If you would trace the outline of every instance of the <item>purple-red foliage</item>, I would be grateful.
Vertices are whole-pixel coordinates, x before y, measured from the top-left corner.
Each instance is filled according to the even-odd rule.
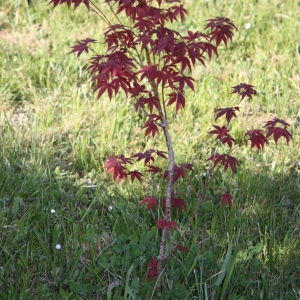
[[[229,167],[233,173],[234,171],[235,173],[237,165],[239,164],[236,158],[228,154],[221,154],[215,153],[217,154],[214,154],[207,159],[207,161],[213,161],[213,167],[214,167],[219,164],[224,166],[224,171],[226,171]]]
[[[209,135],[216,135],[216,139],[220,141],[222,144],[226,144],[230,147],[228,148],[232,148],[232,146],[235,141],[232,137],[228,132],[230,131],[226,126],[222,126],[222,127],[215,125],[212,126],[215,128],[215,129],[208,132]]]
[[[165,229],[169,230],[173,229],[177,230],[178,229],[178,225],[177,222],[173,221],[171,221],[163,219],[160,219],[156,221],[157,228],[160,229],[164,230]]]
[[[237,117],[235,112],[240,110],[240,107],[236,106],[237,107],[232,107],[222,108],[216,109],[216,115],[215,120],[216,120],[222,116],[225,115],[227,121],[227,125],[228,125],[233,117]]]
[[[238,85],[233,87],[233,89],[232,93],[236,93],[241,96],[241,100],[242,100],[246,97],[252,99],[252,96],[257,95],[257,91],[255,90],[253,85],[251,85],[244,83],[242,83]]]
[[[132,167],[134,163],[143,162],[144,171],[152,175],[159,174],[163,179],[168,179],[167,196],[162,202],[165,207],[163,218],[156,221],[157,228],[164,232],[178,228],[177,222],[171,220],[171,210],[176,207],[181,213],[186,207],[185,201],[179,197],[175,197],[172,187],[180,178],[184,179],[189,171],[193,170],[192,163],[177,164],[174,160],[172,146],[167,129],[168,125],[167,108],[172,105],[176,114],[186,106],[186,88],[194,90],[195,81],[190,73],[197,62],[204,66],[207,61],[218,55],[218,47],[223,43],[226,47],[232,39],[234,32],[237,28],[229,18],[219,17],[208,19],[203,32],[190,30],[185,34],[169,28],[168,24],[178,21],[183,21],[187,13],[180,0],[104,0],[119,21],[118,14],[123,14],[130,19],[129,25],[110,23],[107,17],[93,1],[87,0],[49,0],[54,7],[65,3],[69,8],[72,4],[76,9],[81,3],[96,14],[108,25],[103,35],[106,48],[103,54],[97,54],[93,47],[97,40],[89,38],[77,42],[69,53],[75,53],[78,58],[83,54],[94,53],[87,63],[87,69],[98,99],[106,93],[110,100],[121,91],[129,99],[133,100],[135,111],[144,114],[146,119],[142,127],[145,131],[145,136],[155,137],[159,132],[163,132],[166,142],[168,153],[162,151],[151,149],[128,156],[118,155],[109,157],[104,165],[108,173],[118,182],[130,178],[132,182],[136,180],[142,182],[145,175],[136,169],[128,171],[128,166]],[[237,106],[215,109],[215,121],[224,116],[226,120],[226,126],[212,125],[213,129],[207,133],[212,136],[219,142],[229,148],[228,153],[215,153],[206,160],[212,162],[211,173],[216,166],[235,172],[239,163],[237,159],[230,154],[234,149],[233,145],[237,143],[231,135],[229,126],[232,119],[237,117],[236,111],[240,111],[240,103],[246,98],[250,99],[258,94],[253,85],[242,83],[233,87],[232,93],[237,94],[240,98]],[[283,120],[274,118],[264,124],[266,134],[260,129],[249,129],[245,134],[246,139],[250,141],[251,148],[263,149],[269,138],[273,138],[276,144],[281,137],[285,139],[288,144],[293,137],[288,130],[289,124]],[[161,253],[157,259],[151,257],[146,278],[151,279],[157,278],[161,270],[161,263],[167,256]],[[149,210],[153,208],[159,209],[157,199],[152,196],[148,196],[139,202]],[[164,172],[160,167],[153,165],[157,157],[167,159],[170,167]],[[228,191],[220,195],[222,206],[232,206],[232,197]],[[175,250],[186,251],[189,249],[178,244]],[[166,240],[162,240],[160,245],[163,253]]]
[[[177,208],[178,209],[181,214],[182,212],[186,207],[185,201],[181,198],[172,196],[171,201],[171,209]],[[162,203],[163,203],[164,207],[165,206],[166,200],[167,199],[163,199]]]
[[[75,45],[71,47],[74,49],[67,54],[73,53],[76,53],[77,57],[78,57],[84,52],[88,53],[90,49],[89,46],[90,43],[95,43],[96,41],[96,40],[88,38],[80,41]]]
[[[173,175],[173,184],[177,182],[180,177],[183,178],[186,176],[186,171],[188,170],[192,171],[193,169],[193,168],[192,164],[186,163],[181,163],[183,164],[176,165],[174,166]],[[169,175],[169,171],[166,171],[163,176],[163,178],[167,179]]]
[[[266,143],[267,144],[268,144],[268,140],[265,135],[264,135],[262,130],[248,130],[245,135],[251,143],[251,149],[255,147],[257,147],[257,149],[263,149]]]
[[[228,191],[220,195],[221,199],[221,205],[224,206],[228,205],[230,208],[232,205],[232,197]]]
[[[157,206],[157,200],[156,198],[151,196],[147,196],[147,197],[140,201],[141,204],[146,205],[147,209],[150,210],[152,208],[156,208]]]
[[[265,126],[264,126],[267,130],[266,138],[267,137],[268,138],[272,136],[273,137],[276,144],[277,144],[279,138],[282,137],[286,139],[287,145],[289,142],[291,138],[292,140],[292,136],[291,134],[288,130],[288,128],[290,125],[285,121],[281,119],[277,118],[273,118],[273,119],[265,123]]]
[[[149,280],[151,280],[158,277],[159,274],[158,269],[158,260],[152,257],[151,256],[150,262],[148,266],[148,270],[146,278]]]

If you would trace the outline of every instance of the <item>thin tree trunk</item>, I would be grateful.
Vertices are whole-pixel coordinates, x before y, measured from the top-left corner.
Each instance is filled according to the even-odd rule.
[[[163,129],[166,141],[168,148],[168,163],[169,161],[168,170],[168,180],[166,190],[166,198],[165,205],[164,218],[163,218],[166,222],[171,221],[171,204],[173,181],[175,162],[174,152],[172,143],[168,129],[167,124],[167,123],[164,119],[163,128]],[[158,261],[158,269],[159,275],[162,271],[163,267],[163,263],[166,257],[166,246],[168,235],[168,231],[170,230],[166,227],[167,228],[163,228],[162,233],[159,252]],[[157,286],[160,286],[159,282]]]

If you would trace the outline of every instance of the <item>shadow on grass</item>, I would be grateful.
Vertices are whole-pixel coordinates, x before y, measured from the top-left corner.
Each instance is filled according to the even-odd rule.
[[[58,297],[62,299],[101,298],[110,294],[117,299],[130,295],[136,299],[149,299],[153,292],[154,282],[148,282],[144,280],[149,258],[157,254],[157,235],[153,217],[137,204],[138,192],[127,199],[116,191],[109,188],[109,184],[93,170],[86,172],[82,170],[63,170],[58,167],[51,168],[42,164],[33,166],[24,162],[15,151],[10,159],[1,158],[0,215],[1,219],[0,296],[4,299],[35,297],[39,298]],[[265,173],[254,174],[247,170],[239,173],[231,179],[236,188],[234,205],[231,209],[221,207],[218,198],[201,205],[194,218],[184,217],[180,233],[175,233],[173,237],[181,238],[183,245],[189,247],[189,252],[173,257],[168,264],[163,288],[157,295],[163,299],[193,298],[202,299],[223,295],[224,299],[294,299],[299,281],[299,268],[297,264],[299,256],[299,171],[295,167],[287,174],[271,176]],[[231,269],[223,279],[219,276],[229,244],[233,251],[227,262]],[[187,196],[188,215],[194,208],[197,200],[192,196]],[[228,184],[221,178],[216,184],[223,188]]]

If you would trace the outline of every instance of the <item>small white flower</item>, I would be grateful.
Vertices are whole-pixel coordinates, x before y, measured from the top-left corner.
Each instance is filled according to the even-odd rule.
[[[10,170],[11,169],[11,165],[10,161],[6,158],[5,159],[5,164],[6,168]]]
[[[251,23],[246,23],[245,25],[245,29],[248,30],[251,28]]]
[[[62,248],[61,244],[56,244],[55,248],[58,250],[60,250]]]
[[[50,210],[51,214],[55,214],[56,213],[55,209],[52,209]]]
[[[113,208],[110,204],[108,207],[108,211],[112,211]]]

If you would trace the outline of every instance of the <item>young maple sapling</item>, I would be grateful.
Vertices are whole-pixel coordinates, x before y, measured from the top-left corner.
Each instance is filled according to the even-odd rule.
[[[221,44],[227,45],[232,39],[236,27],[229,18],[218,17],[207,20],[204,32],[190,30],[184,34],[168,27],[173,22],[183,22],[187,13],[180,0],[105,0],[104,2],[111,12],[112,22],[104,11],[91,0],[51,0],[50,3],[54,6],[65,3],[70,7],[73,3],[75,8],[81,4],[85,5],[88,10],[98,15],[107,26],[104,35],[106,49],[102,55],[94,51],[93,46],[97,41],[91,38],[83,39],[73,46],[71,52],[79,56],[84,52],[92,54],[87,67],[93,86],[98,98],[106,93],[111,101],[121,90],[132,102],[136,112],[141,112],[145,118],[143,128],[147,137],[155,138],[160,132],[164,136],[166,151],[151,149],[133,154],[127,157],[122,154],[109,157],[104,165],[108,173],[118,182],[128,179],[143,181],[147,172],[154,176],[159,175],[166,180],[165,199],[158,199],[151,193],[139,202],[148,209],[163,209],[163,217],[155,222],[157,227],[161,232],[158,256],[150,258],[147,279],[159,278],[167,259],[175,250],[188,251],[179,241],[171,243],[169,231],[179,229],[178,221],[172,219],[172,210],[177,209],[182,213],[186,205],[183,199],[174,193],[174,186],[180,178],[184,179],[189,171],[193,171],[193,165],[189,163],[178,163],[175,158],[172,140],[169,129],[171,125],[169,117],[171,109],[176,114],[185,107],[186,89],[194,90],[195,79],[191,76],[192,69],[198,63],[204,66],[206,61],[218,56],[218,49]],[[227,153],[213,153],[206,161],[211,164],[206,184],[210,181],[214,173],[221,168],[235,172],[239,161],[230,154],[237,141],[231,136],[229,126],[232,118],[236,118],[240,108],[240,103],[246,98],[253,98],[257,93],[252,85],[242,83],[232,88],[241,98],[235,107],[217,108],[215,119],[225,117],[227,124],[222,126],[214,125],[208,134],[215,137],[217,142],[230,148]],[[274,138],[276,144],[279,138],[285,137],[287,144],[292,137],[288,129],[289,124],[282,120],[275,118],[265,124],[265,130],[255,129],[245,132],[245,138],[250,141],[251,148],[263,149],[269,138]],[[232,205],[232,197],[229,191],[225,191],[220,195],[221,205]],[[154,164],[158,157],[168,161],[168,170],[163,170]],[[132,168],[139,160],[144,163],[144,172]],[[198,197],[203,200],[205,191]]]

